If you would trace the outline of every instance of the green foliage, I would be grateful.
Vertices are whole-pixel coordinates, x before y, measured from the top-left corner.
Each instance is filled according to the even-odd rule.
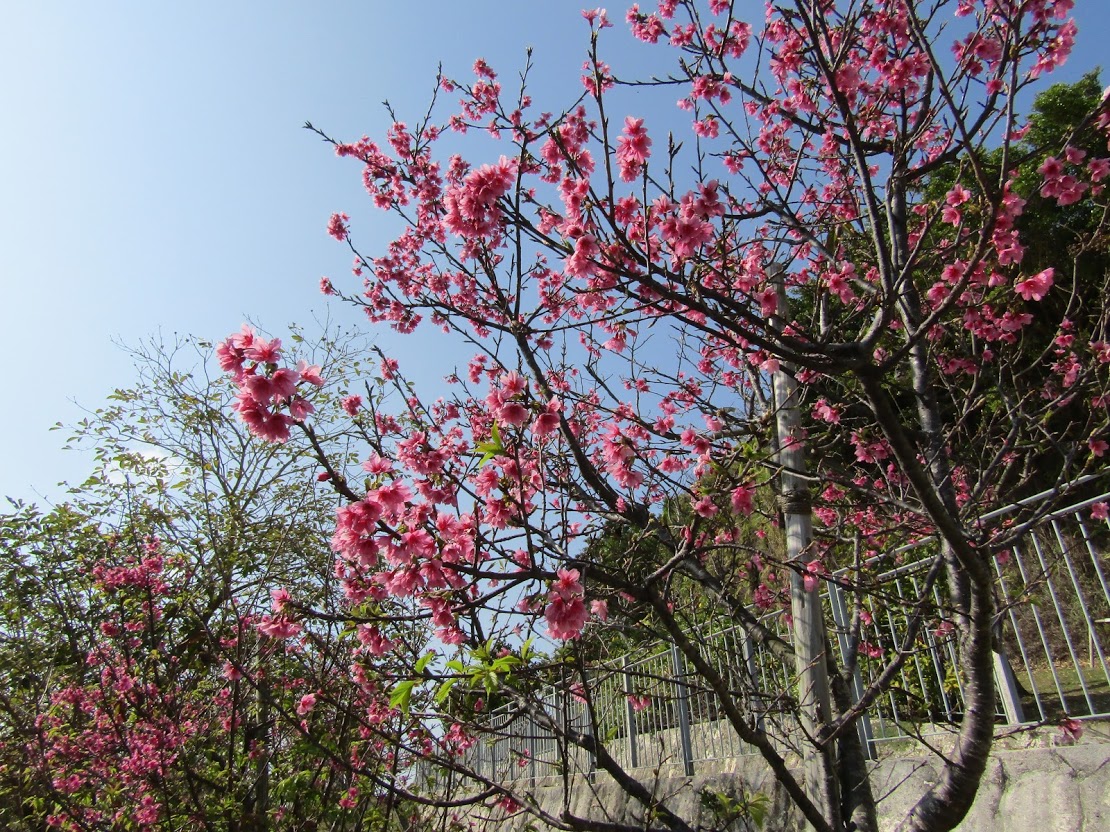
[[[715,820],[713,828],[723,830],[759,830],[764,827],[771,804],[770,796],[765,793],[758,791],[749,792],[742,789],[727,792],[705,787],[699,794],[702,810],[710,814]]]

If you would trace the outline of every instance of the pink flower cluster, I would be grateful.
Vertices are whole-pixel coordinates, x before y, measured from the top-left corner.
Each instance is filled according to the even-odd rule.
[[[558,578],[552,585],[548,598],[549,602],[544,614],[548,627],[548,631],[552,637],[561,640],[571,640],[579,636],[588,618],[588,612],[584,600],[584,589],[580,581],[580,571],[573,569],[558,569]]]
[[[497,232],[502,214],[496,202],[511,189],[517,174],[517,165],[515,161],[502,156],[497,164],[484,165],[467,175],[461,183],[448,189],[443,199],[447,209],[443,221],[444,225],[450,232],[462,237],[487,238]]]
[[[630,116],[626,118],[624,131],[619,139],[616,153],[621,179],[626,182],[634,182],[640,175],[650,155],[650,150],[652,142],[643,126],[643,119],[635,118]]]
[[[217,347],[217,355],[221,368],[230,374],[240,388],[234,407],[253,434],[271,442],[285,442],[289,437],[290,425],[303,421],[315,408],[298,390],[299,382],[305,382],[320,388],[324,384],[320,367],[301,361],[297,370],[279,366],[281,358],[281,339],[268,340],[259,336],[251,327],[244,325],[239,333],[232,335]]]
[[[288,607],[291,597],[287,590],[280,588],[271,591],[273,615],[267,614],[263,615],[256,627],[262,634],[275,639],[289,639],[300,633],[302,629],[302,625],[294,620]]]

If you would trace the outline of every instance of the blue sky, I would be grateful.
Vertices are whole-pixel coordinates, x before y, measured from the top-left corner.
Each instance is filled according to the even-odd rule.
[[[89,460],[60,450],[65,436],[48,430],[57,421],[72,423],[134,377],[128,356],[112,342],[134,343],[153,334],[222,338],[249,316],[275,334],[328,312],[317,285],[321,275],[347,278],[350,256],[323,232],[331,211],[351,213],[360,245],[373,252],[375,213],[362,192],[356,166],[337,159],[301,126],[307,119],[341,138],[382,137],[389,121],[379,103],[388,97],[402,115],[416,116],[427,101],[440,60],[451,75],[465,79],[474,57],[484,57],[508,79],[523,65],[525,46],[535,47],[534,98],[557,110],[575,96],[588,33],[577,0],[426,2],[117,3],[8,3],[0,36],[0,96],[5,128],[0,134],[0,353],[6,358],[6,405],[0,408],[0,496],[56,498],[58,480],[78,481],[88,470]],[[1068,65],[1050,80],[1073,80],[1103,60],[1102,38],[1110,26],[1110,1],[1079,0],[1080,42]],[[619,72],[659,54],[635,44],[622,29],[623,5],[611,7],[610,62]],[[349,311],[331,310],[343,320],[358,321]],[[762,14],[762,2],[750,0],[754,17]]]

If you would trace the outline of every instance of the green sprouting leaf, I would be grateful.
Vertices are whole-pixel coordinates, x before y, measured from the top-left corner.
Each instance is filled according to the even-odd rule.
[[[481,455],[479,462],[479,467],[484,466],[488,462],[497,456],[504,454],[505,450],[497,423],[493,422],[491,430],[491,437],[490,441],[477,445],[474,452]]]
[[[770,804],[770,798],[765,792],[759,792],[749,796],[747,800],[747,811],[757,828],[762,828],[768,812]]]
[[[435,704],[440,705],[446,700],[454,686],[460,680],[456,677],[445,680],[439,687],[434,696],[434,700]]]
[[[532,651],[531,649],[534,638],[530,637],[522,644],[520,651],[520,658],[522,663],[526,663],[530,661],[532,655]]]
[[[428,665],[435,656],[434,651],[430,651],[418,660],[414,668],[415,674],[423,674]]]
[[[416,684],[416,680],[406,680],[395,685],[390,698],[390,707],[399,709],[406,714],[409,709],[412,692]]]
[[[482,683],[487,695],[490,696],[500,687],[500,681],[498,673],[491,669],[482,673]]]
[[[521,660],[517,657],[510,654],[505,656],[500,657],[493,661],[491,665],[492,670],[499,673],[506,673],[512,670],[512,668],[521,664]]]

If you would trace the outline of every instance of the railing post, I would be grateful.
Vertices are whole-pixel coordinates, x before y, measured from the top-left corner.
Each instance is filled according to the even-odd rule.
[[[688,692],[683,663],[683,658],[676,644],[671,644],[671,650],[672,668],[675,682],[677,697],[676,701],[679,721],[680,743],[685,775],[693,777],[694,773],[690,717],[689,709]]]
[[[993,654],[994,670],[996,685],[1002,704],[1004,714],[1009,725],[1019,725],[1025,722],[1016,679],[1010,662],[1005,654],[1003,646],[999,643]],[[1001,626],[998,626],[998,641],[1001,642]]]
[[[756,715],[756,725],[761,732],[766,730],[766,720],[765,716],[762,689],[760,682],[756,657],[757,648],[750,632],[746,628],[743,632],[743,646],[744,658],[747,670],[752,686],[751,708]]]
[[[586,701],[580,704],[580,711],[586,724],[593,739],[594,745],[587,753],[588,768],[587,777],[590,783],[596,782],[597,762],[596,746],[603,742],[595,718],[595,711]],[[587,683],[583,674],[584,679],[583,683],[584,689]]]
[[[536,759],[537,749],[537,734],[539,730],[539,725],[530,713],[528,717],[529,733],[527,740],[527,745],[529,760],[530,785],[533,789],[536,785],[537,773],[537,763]]]
[[[843,588],[831,580],[827,582],[833,619],[837,629],[837,637],[842,659],[846,662],[849,652],[849,620]],[[869,760],[877,760],[877,756],[869,713],[865,711],[857,721],[857,729],[865,758]],[[864,689],[857,659],[852,668],[852,694],[856,703],[861,699]]]
[[[628,744],[630,768],[637,768],[639,764],[638,756],[636,718],[636,714],[632,699],[634,694],[631,677],[628,671],[629,663],[627,657],[623,661],[622,671],[623,685],[625,696],[626,733]]]

